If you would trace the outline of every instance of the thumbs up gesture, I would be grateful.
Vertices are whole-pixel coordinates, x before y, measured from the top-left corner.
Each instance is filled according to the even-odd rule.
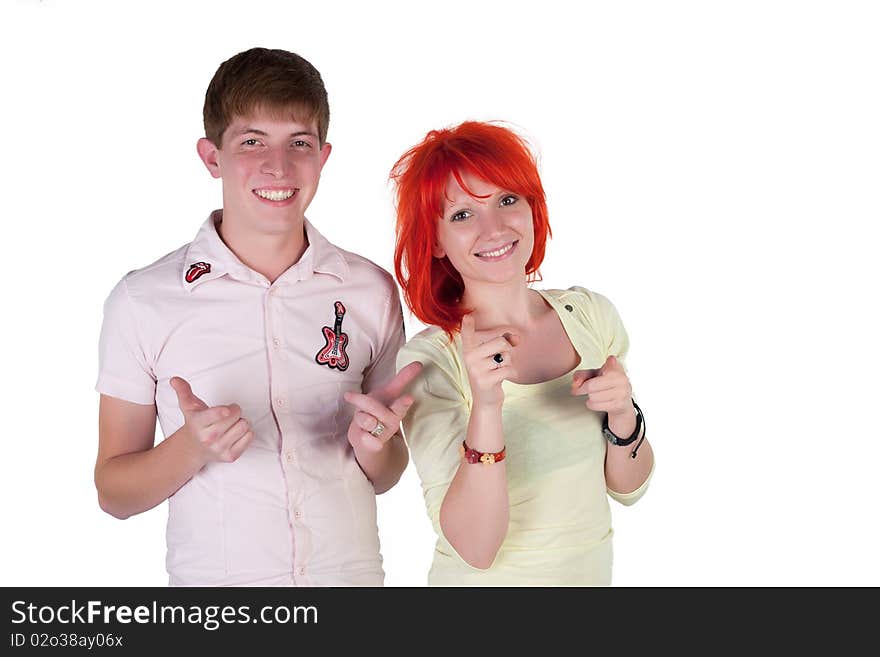
[[[214,461],[229,463],[235,461],[253,441],[254,435],[247,420],[241,417],[241,408],[236,404],[209,407],[206,403],[194,394],[189,383],[180,377],[173,377],[169,382],[177,395],[179,407],[184,415],[185,423],[183,429],[197,450],[203,463]]]
[[[368,394],[349,392],[344,393],[344,400],[358,409],[353,418],[348,431],[348,439],[353,447],[362,447],[372,452],[379,452],[385,445],[399,430],[400,424],[413,402],[412,396],[401,394],[411,381],[421,372],[422,366],[420,362],[413,362],[401,369],[396,376],[379,388],[372,391]]]
[[[632,388],[626,372],[614,355],[608,357],[602,367],[598,369],[578,370],[573,375],[571,395],[587,395],[586,405],[588,409],[599,412],[606,412],[610,420],[615,417],[625,417],[634,414],[632,402]]]

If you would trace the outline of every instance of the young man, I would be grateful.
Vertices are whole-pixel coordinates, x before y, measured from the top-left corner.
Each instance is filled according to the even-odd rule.
[[[172,585],[381,585],[383,581],[374,496],[395,485],[407,462],[406,448],[397,430],[412,398],[402,392],[419,370],[416,364],[394,376],[396,353],[404,340],[401,307],[391,276],[368,260],[333,246],[304,218],[332,146],[326,142],[329,112],[323,81],[313,65],[291,52],[254,48],[221,64],[207,90],[204,108],[205,138],[198,140],[198,153],[211,175],[222,179],[223,209],[212,212],[192,242],[142,269],[128,273],[106,299],[97,388],[101,395],[96,483],[101,508],[122,519],[169,500],[167,567]],[[166,439],[153,445],[157,415]]]

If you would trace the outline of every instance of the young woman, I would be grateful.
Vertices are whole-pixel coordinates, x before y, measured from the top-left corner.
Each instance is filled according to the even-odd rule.
[[[422,142],[403,155],[391,171],[397,194],[396,274],[412,312],[430,327],[410,340],[397,357],[399,367],[420,360],[424,370],[411,389],[414,402],[404,422],[404,430],[423,488],[428,513],[438,537],[429,583],[433,585],[608,585],[611,580],[611,519],[607,495],[629,505],[644,494],[653,469],[653,453],[623,364],[629,340],[614,306],[603,296],[578,286],[563,290],[536,290],[529,287],[541,263],[550,231],[544,193],[534,158],[523,140],[504,126],[467,121],[450,129],[431,131]]]

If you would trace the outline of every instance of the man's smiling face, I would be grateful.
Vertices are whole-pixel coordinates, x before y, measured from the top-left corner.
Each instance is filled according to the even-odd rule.
[[[278,234],[301,228],[305,212],[316,193],[322,168],[331,150],[330,144],[320,144],[315,121],[301,122],[292,118],[279,119],[276,114],[257,110],[248,117],[236,117],[223,133],[221,149],[205,138],[199,141],[199,154],[212,175],[222,179],[224,219],[234,221],[261,233]]]

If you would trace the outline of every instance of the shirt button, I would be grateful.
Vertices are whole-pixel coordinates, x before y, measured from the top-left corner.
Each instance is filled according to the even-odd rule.
[[[305,575],[305,569],[304,567],[300,567],[298,571],[299,575]]]
[[[281,407],[284,407],[285,405],[285,400],[281,398],[278,398],[276,401],[277,405]]]
[[[571,305],[567,304],[564,306],[567,311],[571,312],[573,311],[573,307]]]
[[[288,451],[286,454],[286,459],[289,463],[293,463],[295,460],[295,455],[293,451]]]
[[[273,346],[277,349],[280,345],[280,340],[277,338],[273,338],[272,342]]]
[[[300,518],[301,516],[302,515],[300,510],[295,510],[294,515],[296,518]]]

